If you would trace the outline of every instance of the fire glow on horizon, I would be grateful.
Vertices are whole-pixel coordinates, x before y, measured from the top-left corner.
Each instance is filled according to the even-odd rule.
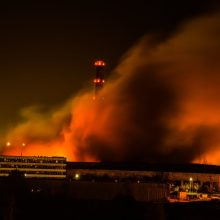
[[[181,27],[175,35],[168,37],[146,36],[133,48],[128,52],[121,63],[115,70],[112,75],[114,79],[110,80],[97,96],[105,97],[104,101],[100,99],[92,100],[93,91],[79,94],[68,101],[61,107],[46,113],[35,107],[26,108],[21,112],[25,121],[8,130],[3,138],[5,144],[9,139],[11,144],[1,149],[2,154],[13,155],[31,155],[64,156],[73,161],[135,161],[158,162],[204,162],[220,164],[220,62],[220,14],[199,18]]]

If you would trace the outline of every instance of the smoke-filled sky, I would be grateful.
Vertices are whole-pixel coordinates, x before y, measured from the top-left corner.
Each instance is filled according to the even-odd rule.
[[[162,1],[143,1],[123,4],[115,2],[107,3],[99,2],[70,4],[57,2],[31,3],[8,3],[1,15],[3,26],[1,41],[1,89],[0,142],[1,154],[45,155],[54,155],[67,156],[69,160],[82,161],[132,161],[161,162],[204,162],[220,164],[220,15],[220,11],[217,1],[179,1],[175,4]],[[106,73],[108,77],[106,85],[94,101],[91,81],[96,71],[92,65],[95,58],[102,58],[107,62]],[[4,146],[10,140],[11,146]]]

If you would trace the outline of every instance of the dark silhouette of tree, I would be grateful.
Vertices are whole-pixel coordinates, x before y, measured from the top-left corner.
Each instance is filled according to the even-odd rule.
[[[23,198],[28,194],[29,190],[29,188],[27,182],[25,178],[24,173],[21,172],[17,170],[13,170],[15,171],[12,171],[6,180],[6,188],[8,191],[9,192],[14,194],[17,199],[19,199]]]
[[[26,180],[24,174],[18,171],[19,170],[13,170],[8,177],[4,179],[3,185],[4,193],[4,199],[3,203],[5,204],[5,207],[3,211],[3,219],[11,220],[16,219],[19,215],[20,209],[21,211],[24,205],[25,207],[25,204],[28,198],[29,192],[29,188]]]

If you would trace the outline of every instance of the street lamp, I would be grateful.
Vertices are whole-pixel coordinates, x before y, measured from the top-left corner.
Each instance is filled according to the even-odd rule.
[[[190,184],[190,193],[192,191],[193,185],[193,178],[191,177],[189,178]]]
[[[80,175],[81,174],[77,173],[75,175],[75,180],[79,180],[80,179]]]

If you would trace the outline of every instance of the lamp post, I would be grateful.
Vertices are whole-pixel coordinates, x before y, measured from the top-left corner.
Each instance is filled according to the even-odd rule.
[[[194,190],[192,190],[193,188],[193,178],[191,177],[189,178],[190,184],[190,192]]]

